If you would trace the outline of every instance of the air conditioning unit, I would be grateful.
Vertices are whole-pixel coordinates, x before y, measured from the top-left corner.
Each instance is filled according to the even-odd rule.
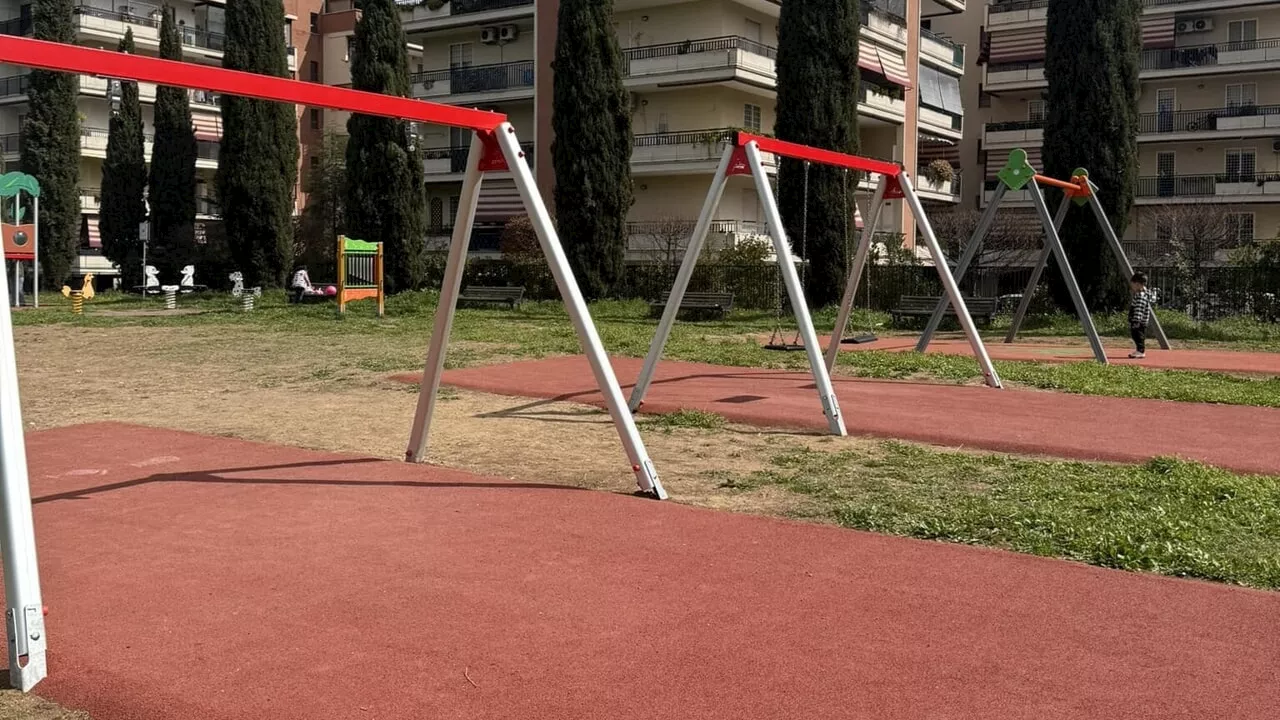
[[[1206,18],[1189,18],[1177,21],[1175,25],[1175,34],[1201,33],[1214,30],[1214,23],[1212,18],[1204,17]]]
[[[507,24],[509,25],[504,25],[499,28],[499,40],[503,42],[510,42],[516,40],[519,35],[519,28],[513,24]]]
[[[481,29],[481,44],[494,44],[498,42],[499,34],[498,28],[494,27],[486,27]]]
[[[1273,143],[1273,152],[1280,153],[1280,140],[1275,140]]]

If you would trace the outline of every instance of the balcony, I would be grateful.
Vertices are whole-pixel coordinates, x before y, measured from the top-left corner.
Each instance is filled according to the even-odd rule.
[[[953,203],[959,202],[962,190],[962,176],[957,173],[951,180],[935,182],[929,178],[926,168],[920,167],[915,176],[916,188],[922,199]]]
[[[989,4],[986,24],[989,30],[1015,25],[1045,22],[1049,0],[995,0]],[[1149,15],[1197,11],[1208,11],[1238,7],[1247,4],[1237,0],[1143,0],[1144,14]]]
[[[109,135],[109,130],[105,128],[82,126],[80,134],[81,156],[105,159]],[[149,159],[152,153],[154,138],[151,133],[145,133],[144,138],[144,156]]]
[[[10,133],[8,134],[0,135],[0,154],[7,160],[17,159],[20,154],[20,133]]]
[[[700,130],[638,134],[633,137],[632,165],[634,174],[655,174],[668,175],[709,173],[715,170],[725,147],[733,138],[736,128],[717,128]],[[762,152],[762,163],[771,170],[776,164],[772,154]]]
[[[461,174],[465,172],[470,148],[469,144],[445,148],[428,148],[423,150],[424,172],[428,180],[440,181],[445,180],[452,181],[461,180]],[[530,142],[524,142],[519,145],[525,154],[525,160],[531,169],[534,167],[534,144]],[[440,176],[455,176],[458,177],[442,177]]]
[[[30,77],[28,72],[22,74],[9,76],[0,78],[0,102],[7,102],[24,101],[30,86]]]
[[[907,29],[905,0],[865,0],[860,4],[861,24],[865,29],[879,38],[904,50],[908,36]]]
[[[859,114],[880,119],[895,124],[901,124],[905,122],[905,114],[906,106],[903,92],[901,88],[896,89],[879,86],[864,80],[859,87]]]
[[[1019,90],[1039,88],[1047,85],[1044,73],[1044,60],[1039,60],[1023,62],[988,64],[985,68],[985,89],[990,92]]]
[[[1248,137],[1267,137],[1280,134],[1280,105],[1263,106],[1247,105],[1236,107],[1177,111],[1157,113],[1145,113],[1139,116],[1139,141],[1168,141]]]
[[[79,34],[94,39],[111,43],[112,48],[124,37],[127,28],[132,28],[136,43],[143,48],[158,50],[161,19],[159,7],[145,14],[136,12],[124,3],[117,4],[108,0],[101,0],[99,4],[82,3],[73,9]],[[192,58],[220,59],[226,43],[225,35],[200,28],[183,25],[180,30],[184,48]]]
[[[490,102],[531,99],[534,93],[534,61],[519,61],[508,63],[462,67],[416,73],[410,76],[414,98],[461,103],[471,100]]]
[[[772,89],[776,83],[776,48],[738,36],[726,36],[636,47],[623,50],[627,89],[656,89],[664,85],[677,82],[681,85],[700,82],[716,83],[738,80],[750,86]]]
[[[1141,74],[1143,78],[1163,78],[1245,71],[1280,69],[1280,39],[1259,39],[1252,40],[1163,49],[1146,49],[1141,52]]]
[[[963,138],[963,116],[940,110],[921,104],[918,108],[918,118],[921,129],[941,137],[959,140]]]
[[[101,193],[101,188],[93,187],[78,187],[81,213],[96,214],[100,211]]]
[[[1231,203],[1275,202],[1280,200],[1280,173],[1245,173],[1139,177],[1135,195],[1139,204],[1163,204],[1175,199]]]
[[[1038,147],[1043,143],[1044,127],[1044,120],[989,123],[984,126],[984,147],[988,149],[1001,149],[1005,150],[1017,148]]]
[[[534,0],[450,0],[434,10],[424,4],[415,4],[411,9],[402,8],[402,23],[406,32],[424,32],[469,26],[475,26],[506,22],[521,18],[532,17],[534,13]]]
[[[952,40],[938,35],[927,29],[921,28],[920,52],[922,60],[929,62],[944,70],[954,73],[963,74],[965,59],[965,46]]]

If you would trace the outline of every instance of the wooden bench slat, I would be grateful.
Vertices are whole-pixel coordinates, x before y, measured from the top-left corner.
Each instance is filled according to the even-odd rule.
[[[494,303],[506,304],[514,307],[520,304],[525,293],[525,288],[510,286],[501,287],[479,286],[467,286],[458,297],[459,302]]]
[[[891,316],[895,318],[904,317],[926,317],[931,316],[938,304],[944,298],[925,296],[901,296],[896,308],[890,310]],[[982,318],[988,321],[993,319],[998,309],[998,298],[984,297],[965,297],[964,301],[970,317]],[[954,306],[948,303],[945,315],[953,318],[956,314]]]
[[[732,309],[734,297],[733,293],[717,292],[685,292],[680,304],[680,310],[694,310],[713,311],[723,314]],[[655,312],[665,308],[669,304],[670,295],[669,291],[661,294],[659,299],[650,303],[651,309]]]

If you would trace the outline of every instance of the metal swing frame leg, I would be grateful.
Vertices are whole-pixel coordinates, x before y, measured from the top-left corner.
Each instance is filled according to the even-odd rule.
[[[969,267],[980,250],[993,224],[999,207],[1007,191],[1008,187],[1002,182],[997,186],[992,199],[981,216],[975,230],[958,261],[954,276],[957,285],[963,281]],[[925,352],[950,306],[950,299],[944,296],[939,301],[915,347],[916,352]]]
[[[1098,333],[1075,277],[1058,234],[1059,221],[1051,218],[1039,183],[1033,178],[1028,187],[1033,204],[1045,230],[1046,247],[1042,254],[1031,279],[1037,282],[1047,263],[1050,253],[1056,258],[1063,280],[1066,285],[1081,324],[1097,362],[1106,365],[1108,361]],[[1016,336],[1025,316],[1025,309],[1029,304],[1035,286],[1029,286],[1029,290],[1024,296],[1009,333],[1010,338]],[[1064,208],[1059,209],[1060,214],[1065,215],[1065,209],[1071,198],[1064,198]]]
[[[1046,242],[1038,255],[1037,259],[1011,322],[1010,328],[1005,337],[1003,342],[1007,344],[1014,342],[1028,312],[1035,291],[1038,286],[1052,252],[1051,248]],[[1069,207],[1070,199],[1064,198],[1054,218],[1054,225],[1055,231],[1060,230]]]
[[[870,249],[884,204],[889,179],[882,176],[878,184],[867,216],[864,220],[864,226],[846,284],[834,327],[824,357],[824,364],[828,372],[833,372],[838,358],[843,338],[848,326],[856,300],[856,294],[868,260]]]
[[[1090,181],[1090,194],[1088,198],[1088,203],[1104,234],[1126,282],[1134,276],[1134,270],[1097,196],[1098,190],[1097,186]],[[1151,314],[1151,325],[1153,336],[1157,341],[1161,349],[1168,350],[1170,346],[1166,335],[1154,310]]]
[[[920,233],[923,237],[933,260],[946,296],[950,298],[951,304],[956,310],[957,318],[964,332],[987,385],[997,389],[1002,388],[1002,383],[983,342],[975,323],[969,313],[956,280],[947,266],[945,256],[921,202],[907,173],[903,172],[897,177],[905,200],[911,210]]]
[[[670,292],[655,335],[652,340],[641,370],[629,398],[628,407],[633,413],[639,409],[649,388],[677,317],[680,307],[708,235],[716,209],[721,201],[728,177],[727,173],[733,152],[733,147],[726,147],[713,178],[712,184],[690,238],[681,264]]]
[[[483,173],[480,164],[487,151],[499,150],[512,175],[588,360],[611,417],[616,427],[640,489],[661,499],[668,497],[640,436],[633,418],[626,408],[621,389],[568,262],[553,224],[539,193],[512,126],[504,122],[489,135],[490,147],[486,147],[485,138],[478,132],[473,135],[454,232],[406,456],[407,460],[421,462],[425,459],[428,436],[462,278]]]
[[[24,441],[16,363],[16,352],[8,298],[9,292],[7,275],[0,269],[0,294],[5,300],[0,306],[0,504],[2,511],[0,533],[6,600],[5,626],[7,633],[10,683],[13,688],[26,692],[47,676],[46,654],[47,642],[35,539],[29,477]]]

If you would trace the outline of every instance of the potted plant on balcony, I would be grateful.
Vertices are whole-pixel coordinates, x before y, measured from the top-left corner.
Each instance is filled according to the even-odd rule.
[[[943,159],[935,159],[924,168],[924,176],[929,183],[936,186],[941,186],[946,185],[952,182],[956,175],[955,170],[949,162]]]

